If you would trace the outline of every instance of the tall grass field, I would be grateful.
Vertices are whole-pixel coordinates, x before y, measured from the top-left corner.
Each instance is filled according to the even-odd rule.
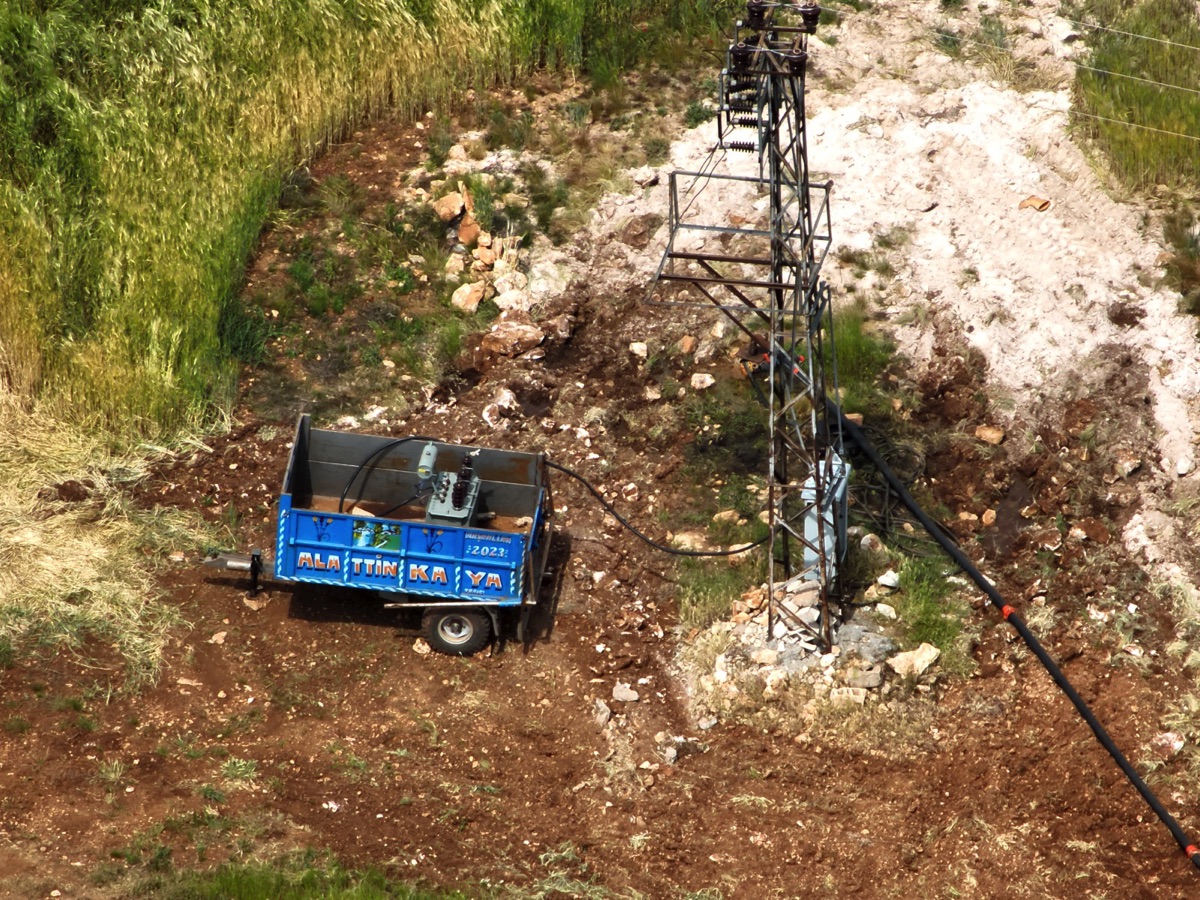
[[[1081,29],[1090,51],[1084,62],[1095,70],[1078,69],[1074,88],[1078,127],[1091,137],[1110,160],[1117,177],[1134,189],[1152,189],[1161,183],[1177,191],[1195,191],[1200,181],[1200,88],[1200,10],[1192,0],[1087,0],[1068,15],[1110,30]],[[1193,138],[1173,136],[1165,131]]]
[[[194,426],[229,401],[234,370],[222,341],[222,326],[234,313],[238,280],[264,220],[277,200],[283,175],[357,122],[388,108],[402,116],[451,106],[468,91],[508,81],[538,65],[581,68],[603,78],[640,58],[666,35],[695,32],[727,19],[724,0],[198,0],[9,0],[0,7],[0,389],[35,402],[47,413],[113,434],[150,437]]]

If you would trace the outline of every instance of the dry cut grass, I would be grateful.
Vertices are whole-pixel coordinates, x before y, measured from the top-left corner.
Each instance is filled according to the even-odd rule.
[[[204,528],[181,513],[134,508],[121,488],[145,473],[142,458],[114,455],[99,442],[74,429],[22,409],[11,394],[0,392],[0,641],[15,658],[40,649],[83,652],[90,638],[112,646],[124,660],[131,687],[156,677],[168,630],[180,622],[177,611],[160,602],[152,578],[153,569],[171,549],[196,549]],[[87,498],[78,502],[61,501],[56,486],[71,481],[87,486]]]

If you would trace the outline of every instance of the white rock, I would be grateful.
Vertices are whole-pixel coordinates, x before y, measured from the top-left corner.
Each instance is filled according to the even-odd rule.
[[[602,729],[607,725],[611,718],[612,714],[611,708],[602,699],[598,698],[595,701],[595,720],[598,727]]]
[[[649,166],[644,166],[630,171],[630,176],[634,183],[641,187],[649,187],[659,183],[659,176],[656,170]]]
[[[763,699],[770,700],[776,699],[787,684],[789,680],[789,673],[784,669],[773,669],[768,672],[764,678],[764,684]]]
[[[876,534],[868,533],[863,536],[860,542],[860,546],[863,550],[873,554],[886,553],[886,547],[881,539]]]
[[[628,349],[632,355],[640,359],[647,359],[648,355],[648,345],[644,342],[638,341],[630,342]]]
[[[876,580],[879,585],[888,589],[896,589],[900,583],[900,577],[894,570],[890,569],[879,576]]]
[[[922,643],[916,650],[908,651],[898,654],[887,660],[887,664],[901,677],[921,677],[929,668],[940,656],[940,649],[928,643]]]
[[[417,638],[414,642],[413,649],[418,655],[423,656],[429,655],[432,651],[432,648],[424,638]]]
[[[455,307],[469,314],[476,312],[483,298],[485,289],[485,283],[481,281],[461,285],[452,293],[451,304]]]
[[[1176,472],[1179,477],[1183,477],[1192,473],[1196,467],[1195,461],[1189,457],[1183,457],[1178,460],[1176,467]]]
[[[860,687],[835,687],[829,691],[829,704],[836,706],[864,705],[867,694],[867,689]]]
[[[693,390],[699,391],[707,389],[715,384],[715,379],[711,374],[703,373],[693,373],[690,379],[690,385]]]
[[[751,661],[757,665],[774,666],[778,664],[779,658],[779,654],[777,650],[770,648],[762,648],[751,654]]]
[[[628,684],[623,682],[617,682],[614,686],[612,696],[614,701],[629,703],[639,701],[640,697],[639,693]]]
[[[528,279],[523,273],[514,271],[503,274],[494,280],[493,285],[498,295],[501,295],[509,291],[524,291],[528,289]]]
[[[517,399],[513,391],[506,387],[501,387],[488,405],[482,410],[482,417],[489,427],[495,429],[501,426],[501,421],[505,413],[511,413],[518,408]]]
[[[502,321],[494,324],[488,334],[483,337],[480,347],[485,351],[505,356],[515,356],[539,345],[545,337],[541,329],[533,325],[509,321]]]
[[[887,603],[878,603],[875,607],[876,613],[886,618],[893,620],[897,619],[898,615],[895,609]]]
[[[819,608],[815,606],[809,606],[799,610],[797,614],[798,619],[808,625],[814,625],[821,619],[821,612]]]
[[[518,310],[526,313],[531,309],[533,301],[527,290],[514,288],[497,294],[492,300],[500,310]]]

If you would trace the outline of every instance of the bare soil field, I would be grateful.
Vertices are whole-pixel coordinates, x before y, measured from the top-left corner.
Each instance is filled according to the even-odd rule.
[[[178,560],[161,585],[188,625],[173,636],[159,683],[133,696],[120,691],[122,662],[104,646],[17,663],[0,676],[6,730],[0,753],[0,894],[16,897],[124,897],[162,872],[313,849],[399,879],[486,895],[539,897],[1184,898],[1198,893],[1197,874],[1040,667],[979,598],[970,617],[972,671],[859,709],[805,717],[797,708],[704,722],[680,648],[700,636],[678,624],[679,573],[670,559],[627,535],[576,482],[556,480],[555,590],[526,646],[510,639],[470,659],[428,653],[415,616],[360,593],[270,584],[253,598],[242,580]],[[962,61],[944,62],[884,3],[872,19],[843,22],[838,43],[813,54],[828,79],[855,83],[848,91],[813,85],[813,167],[835,177],[835,247],[892,254],[894,278],[831,256],[826,275],[869,300],[905,355],[889,370],[897,399],[893,428],[930,435],[917,485],[972,557],[1037,627],[1053,657],[1188,830],[1200,828],[1200,801],[1186,749],[1160,743],[1195,678],[1168,646],[1185,637],[1163,582],[1168,564],[1186,581],[1191,551],[1172,543],[1167,507],[1190,489],[1176,462],[1190,452],[1194,323],[1172,317],[1169,298],[1136,278],[1155,255],[1132,210],[1107,199],[1054,116]],[[714,313],[650,310],[640,302],[662,245],[663,186],[607,194],[589,228],[563,247],[535,244],[529,259],[558,266],[566,286],[537,300],[534,322],[557,322],[536,354],[493,354],[469,334],[449,371],[430,385],[377,367],[378,391],[352,413],[362,429],[546,453],[603,486],[638,528],[661,540],[711,488],[688,480],[689,451],[702,427],[665,411],[696,370],[735,381],[732,338],[713,338]],[[137,488],[138,502],[179,507],[234,526],[243,549],[274,544],[273,508],[298,410],[326,409],[338,379],[369,377],[327,363],[336,337],[354,343],[354,309],[310,331],[277,336],[268,363],[247,373],[231,431],[167,462]],[[357,185],[369,205],[397,202],[429,131],[381,122],[313,164],[314,185],[336,175]],[[1017,201],[1039,188],[1019,167],[1071,183],[1095,202],[1056,202],[1034,239]],[[248,276],[248,292],[283,276],[298,232],[281,227],[267,234]],[[672,162],[691,165],[713,138],[711,124],[689,132],[672,148]],[[1001,152],[984,130],[1000,111],[1032,141]],[[890,71],[939,73],[936,83],[900,87]],[[716,344],[705,363],[678,349],[688,336]],[[62,504],[88,503],[86,486],[57,485]],[[909,233],[902,246],[880,248],[876,236],[900,226]],[[1055,265],[1033,251],[1053,239],[1063,243]],[[629,349],[634,341],[661,351],[653,366]],[[974,437],[979,425],[1005,432],[998,445]],[[637,689],[636,703],[612,699],[618,682]],[[1092,240],[1111,248],[1096,273]],[[297,230],[337,228],[317,219]],[[940,137],[918,146],[916,129]],[[939,169],[943,148],[959,161]]]

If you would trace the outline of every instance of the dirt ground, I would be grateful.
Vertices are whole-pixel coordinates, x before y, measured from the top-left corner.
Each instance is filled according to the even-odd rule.
[[[559,581],[533,639],[462,659],[421,652],[417,617],[351,591],[309,590],[273,583],[252,599],[243,579],[178,561],[162,583],[189,626],[175,633],[159,684],[133,697],[116,692],[122,663],[104,646],[18,663],[0,679],[4,715],[27,726],[0,741],[0,886],[3,896],[116,897],[157,872],[312,848],[408,880],[469,891],[513,885],[539,897],[625,895],[669,898],[714,889],[727,898],[801,897],[1164,898],[1196,896],[1198,876],[1041,668],[980,600],[973,616],[975,672],[877,717],[869,734],[798,728],[786,716],[765,731],[726,721],[701,729],[678,665],[677,576],[670,560],[623,534],[577,483],[554,482],[559,525],[551,561]],[[957,536],[1022,611],[1050,608],[1041,633],[1049,650],[1125,752],[1142,767],[1186,829],[1200,829],[1200,798],[1181,757],[1153,746],[1191,680],[1164,648],[1175,638],[1175,622],[1138,557],[1119,540],[1157,477],[1149,467],[1118,475],[1119,450],[1152,448],[1160,431],[1150,383],[1158,378],[1137,354],[1110,341],[1082,347],[1074,360],[1088,380],[1035,397],[1017,418],[990,396],[990,361],[950,310],[934,314],[910,343],[919,362],[906,377],[906,426],[950,435],[926,452],[922,485]],[[457,368],[438,385],[392,384],[371,430],[544,452],[616,491],[631,481],[669,510],[695,490],[682,476],[688,430],[652,437],[629,426],[657,415],[645,389],[660,382],[628,351],[631,340],[667,346],[711,328],[712,317],[690,312],[671,319],[643,306],[635,276],[594,277],[610,250],[573,247],[579,277],[541,310],[543,319],[566,314],[571,329],[538,359],[500,358],[479,366],[470,340]],[[224,522],[233,508],[244,545],[273,545],[273,502],[286,462],[296,412],[311,405],[321,374],[283,353],[245,385],[232,432],[163,467],[138,489],[141,501],[185,508]],[[385,122],[314,165],[315,181],[341,172],[382,201],[419,158],[420,131]],[[1097,625],[1090,608],[1118,609],[1132,602],[1142,610],[1131,633],[1143,655],[1127,653],[1127,634]],[[525,400],[494,430],[481,414],[504,386]],[[666,527],[645,502],[626,507],[634,524],[661,538]],[[268,235],[248,280],[267,277],[268,261],[283,253],[280,234]],[[971,439],[977,425],[1007,428],[999,447]],[[650,194],[640,194],[607,228],[637,219]],[[695,364],[673,356],[665,374],[684,383]],[[635,686],[639,702],[613,701],[617,681]],[[732,376],[733,364],[720,356],[705,370]],[[597,723],[596,700],[612,707],[612,724]]]

